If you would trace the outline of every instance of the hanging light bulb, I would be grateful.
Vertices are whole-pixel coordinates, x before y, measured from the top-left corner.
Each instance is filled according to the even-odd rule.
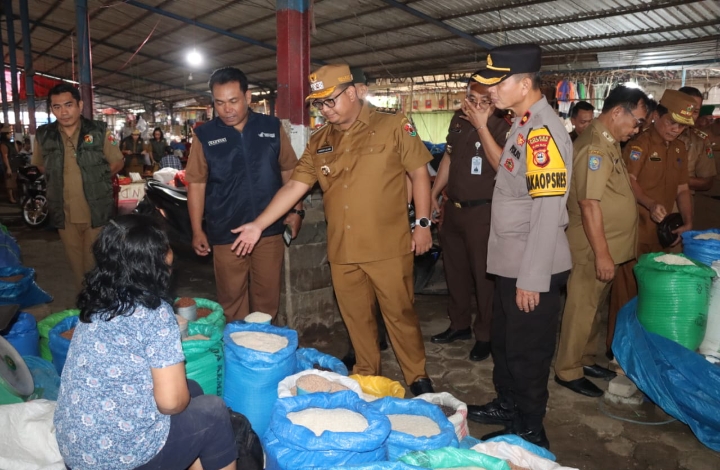
[[[202,55],[197,51],[198,50],[194,48],[187,54],[186,58],[188,62],[191,66],[197,66],[201,65],[203,61]]]

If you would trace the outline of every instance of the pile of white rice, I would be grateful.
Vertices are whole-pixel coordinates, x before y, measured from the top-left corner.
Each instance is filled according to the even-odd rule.
[[[320,436],[324,431],[337,432],[362,432],[366,430],[368,426],[368,421],[362,414],[343,408],[330,409],[316,408],[309,408],[301,411],[288,413],[287,417],[293,424],[306,427],[312,431],[316,436]]]
[[[431,437],[440,433],[440,429],[437,423],[433,420],[425,416],[406,414],[388,414],[387,416],[390,421],[392,430],[418,437]]]
[[[288,346],[288,339],[283,336],[269,333],[246,331],[236,332],[229,334],[235,344],[246,348],[269,353],[274,353]]]
[[[662,263],[669,265],[688,266],[694,266],[695,264],[690,260],[684,257],[673,254],[665,254],[656,257],[653,259],[657,262]]]
[[[699,234],[693,237],[693,239],[698,240],[720,240],[720,234],[709,232],[710,233],[705,233]]]

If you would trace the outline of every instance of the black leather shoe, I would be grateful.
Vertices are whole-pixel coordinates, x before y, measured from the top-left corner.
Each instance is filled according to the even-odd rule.
[[[470,353],[469,358],[472,361],[482,361],[486,359],[490,356],[491,351],[490,342],[486,342],[476,341],[475,344]]]
[[[605,393],[593,383],[584,377],[574,380],[568,381],[564,381],[555,376],[555,381],[560,385],[569,389],[574,392],[590,397],[599,397]]]
[[[515,433],[520,437],[527,441],[540,447],[542,447],[548,450],[550,449],[550,445],[543,426],[538,429],[528,429]]]
[[[611,380],[616,377],[617,374],[609,369],[603,367],[597,364],[590,366],[583,366],[584,375],[595,378],[599,378],[603,379],[607,381]]]
[[[389,346],[387,340],[380,340],[379,343],[379,349],[381,352],[387,350]]]
[[[468,405],[468,414],[467,418],[472,421],[484,424],[498,424],[508,426],[511,424],[515,416],[514,410],[510,408],[506,404],[501,402],[497,399],[496,399],[491,402],[481,406],[475,405]]]
[[[431,337],[431,342],[439,344],[444,344],[451,343],[457,340],[466,340],[472,338],[472,333],[471,328],[460,330],[455,330],[448,328],[447,330]]]
[[[431,380],[428,378],[420,378],[414,382],[410,385],[410,389],[411,393],[415,396],[421,395],[427,393],[434,393],[434,391]]]

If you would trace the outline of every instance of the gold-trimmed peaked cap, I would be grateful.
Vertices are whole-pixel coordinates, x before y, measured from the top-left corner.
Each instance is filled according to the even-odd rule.
[[[338,85],[349,83],[353,83],[353,76],[348,65],[340,64],[331,64],[322,67],[309,75],[310,93],[306,99],[306,101],[317,99],[324,99],[331,95]]]
[[[668,109],[668,113],[672,119],[674,121],[682,125],[694,126],[693,111],[696,104],[694,98],[677,90],[666,89],[663,94],[659,102],[659,104]]]
[[[481,84],[488,86],[496,85],[515,74],[539,72],[541,64],[541,47],[535,44],[514,44],[496,47],[490,50],[486,58],[487,64],[485,68],[474,73],[471,77],[471,79]]]

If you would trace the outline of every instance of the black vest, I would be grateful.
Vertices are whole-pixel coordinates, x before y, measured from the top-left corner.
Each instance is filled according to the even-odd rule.
[[[249,116],[242,132],[226,125],[218,117],[195,129],[196,138],[202,145],[208,169],[205,203],[206,234],[211,245],[231,244],[238,237],[229,230],[254,220],[268,205],[282,185],[281,171],[278,159],[280,151],[280,121],[276,118],[248,111]],[[278,220],[263,232],[262,237],[281,234],[284,229],[282,220]]]

